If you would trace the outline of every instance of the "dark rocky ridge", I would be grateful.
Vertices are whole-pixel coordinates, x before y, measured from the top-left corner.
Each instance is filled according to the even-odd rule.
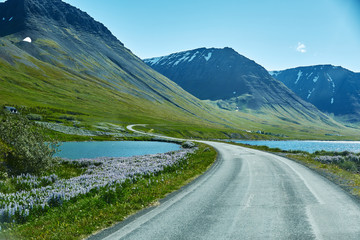
[[[360,116],[360,73],[355,73],[344,68],[330,65],[319,65],[315,66],[301,67],[280,71],[270,72],[275,78],[281,81],[303,99],[313,104],[322,111],[328,113],[341,117],[345,117],[346,120],[353,122],[359,122]]]
[[[26,29],[25,10],[25,0],[9,0],[3,3],[0,3],[0,37],[4,36],[21,31],[25,30]]]
[[[117,40],[104,25],[96,21],[86,13],[60,0],[8,0],[5,2],[0,4],[0,22],[1,26],[0,31],[0,36],[4,36],[26,30],[44,31],[43,25],[49,26],[50,25],[60,27],[65,27],[70,26],[75,29],[98,35],[102,37]]]

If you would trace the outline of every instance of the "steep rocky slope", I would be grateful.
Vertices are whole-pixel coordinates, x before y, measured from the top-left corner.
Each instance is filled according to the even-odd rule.
[[[281,71],[277,71],[271,72],[272,76],[281,81],[303,99],[315,105],[319,109],[324,112],[329,113],[342,118],[353,122],[356,121],[358,122],[360,118],[360,73],[355,73],[344,68],[330,65],[319,65],[317,66],[300,67]]]
[[[311,104],[304,101],[297,96],[283,84],[279,81],[275,79],[261,66],[230,48],[219,49],[213,48],[209,49],[203,48],[177,53],[166,56],[148,59],[143,60],[152,68],[166,76],[197,97],[203,100],[207,100],[216,101],[217,105],[223,108],[231,110],[267,110],[279,114],[291,121],[298,121],[299,118],[315,119],[317,118],[326,119],[326,117]]]

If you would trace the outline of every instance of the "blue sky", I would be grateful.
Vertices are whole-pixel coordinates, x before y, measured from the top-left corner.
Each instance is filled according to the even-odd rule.
[[[97,20],[105,24],[120,41],[135,54],[142,58],[161,56],[176,52],[202,47],[231,47],[241,54],[257,62],[269,70],[279,70],[293,67],[320,64],[328,64],[339,65],[360,73],[360,0],[220,0],[108,0],[104,1],[94,0],[64,0],[85,11]]]

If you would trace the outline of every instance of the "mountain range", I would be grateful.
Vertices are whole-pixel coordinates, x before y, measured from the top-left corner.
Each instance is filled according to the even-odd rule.
[[[52,112],[50,120],[58,121],[62,114],[75,114],[76,119],[83,121],[86,126],[101,121],[106,121],[124,125],[132,123],[148,123],[155,131],[178,136],[243,136],[244,130],[260,130],[282,133],[288,136],[306,138],[316,132],[319,137],[329,134],[354,134],[346,128],[320,112],[311,104],[304,102],[281,83],[270,76],[265,69],[231,49],[198,49],[191,52],[180,53],[172,64],[164,58],[157,61],[181,71],[167,79],[168,74],[147,65],[127,48],[102,24],[96,21],[86,13],[60,0],[8,0],[0,5],[0,104],[5,105],[25,106],[45,114]],[[173,77],[185,75],[180,82]],[[209,99],[209,101],[202,101],[198,99]]]
[[[301,119],[306,119],[310,121],[319,118],[323,120],[328,119],[318,109],[311,104],[301,99],[278,80],[274,79],[264,68],[255,62],[241,55],[231,48],[215,49],[217,48],[201,48],[193,50],[176,53],[165,56],[147,59],[144,60],[150,67],[164,75],[178,84],[187,91],[202,100],[210,100],[214,102],[221,108],[238,111],[249,110],[272,112],[272,114],[279,116],[280,119],[297,122]]]
[[[338,66],[326,65],[319,65],[315,66],[301,67],[280,71],[276,71],[270,72],[272,76],[284,83],[289,88],[304,100],[314,104],[317,108],[326,113],[335,115],[337,117],[345,121],[355,122],[359,122],[360,116],[360,73],[356,73]]]
[[[209,114],[213,109],[182,89],[176,84],[150,68],[121,43],[104,25],[96,21],[86,13],[60,0],[9,0],[0,4],[0,76],[1,81],[0,88],[1,93],[0,100],[1,104],[49,107],[60,109],[67,109],[97,116],[101,118],[119,119],[123,122],[135,122],[182,121],[201,122],[203,125],[217,123],[222,127],[223,121],[215,114]]]

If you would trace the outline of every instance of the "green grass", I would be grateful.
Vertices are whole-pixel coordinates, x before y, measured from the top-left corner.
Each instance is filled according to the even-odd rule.
[[[55,174],[60,178],[63,179],[68,179],[82,175],[85,171],[85,170],[76,166],[72,164],[64,163],[62,163],[54,169],[54,170],[44,174],[48,175]]]
[[[32,216],[27,223],[20,225],[15,225],[9,230],[2,233],[1,239],[81,239],[93,233],[110,226],[123,220],[130,215],[144,208],[159,204],[158,200],[163,198],[168,194],[177,190],[203,173],[212,165],[218,155],[213,148],[199,143],[199,148],[196,153],[190,156],[186,162],[184,162],[180,168],[170,168],[160,174],[150,177],[145,177],[132,184],[128,183],[124,184],[122,188],[118,189],[116,193],[103,191],[95,194],[89,194],[74,201],[68,202],[61,207],[53,208],[43,216]]]
[[[56,174],[59,178],[64,179],[68,179],[79,176],[85,172],[85,170],[72,164],[64,163],[59,163],[61,164],[56,164],[52,169],[42,173],[41,176],[49,176],[53,174]],[[21,184],[20,184],[11,177],[6,174],[6,170],[7,169],[4,168],[0,169],[0,180],[4,181],[4,184],[0,183],[0,192],[5,194],[17,192],[22,190],[27,191],[31,190],[32,189],[28,186]],[[45,184],[40,187],[44,187],[48,185],[44,183]],[[0,163],[4,160],[0,159]],[[6,176],[8,177],[3,177]]]
[[[165,125],[161,124],[158,125],[154,124],[149,124],[145,126],[136,126],[135,129],[141,131],[148,133],[154,133],[177,138],[200,139],[258,139],[256,140],[265,139],[272,139],[272,137],[264,135],[253,133],[248,133],[244,131],[241,131],[233,129],[232,130],[225,128],[218,128],[214,129],[209,127],[193,126],[188,126],[186,127],[180,124]]]
[[[146,91],[138,88],[125,79],[123,71],[106,57],[102,57],[106,62],[105,67],[98,63],[94,57],[83,54],[75,56],[73,65],[61,66],[67,62],[63,58],[69,57],[71,53],[66,51],[57,43],[50,39],[39,39],[33,43],[34,47],[45,51],[50,48],[55,52],[53,63],[47,63],[33,57],[13,46],[9,40],[10,36],[0,40],[7,48],[10,59],[22,59],[23,61],[12,64],[0,58],[0,105],[25,106],[30,109],[29,114],[40,114],[44,121],[65,121],[59,117],[72,117],[90,128],[100,122],[107,122],[124,126],[137,123],[148,124],[156,132],[177,137],[186,137],[210,139],[219,138],[280,139],[274,135],[283,135],[290,139],[331,139],[335,140],[344,139],[359,139],[360,129],[345,128],[327,119],[307,119],[305,115],[297,112],[289,112],[280,108],[275,111],[263,108],[258,111],[245,110],[239,112],[222,110],[198,100],[181,89],[169,80],[152,70],[140,65],[131,78],[137,78],[139,82],[145,82],[171,101],[166,100],[152,91]],[[255,132],[259,130],[275,134],[271,136],[263,136],[248,133],[244,130]],[[103,75],[97,75],[96,72],[107,72]],[[298,123],[286,119],[297,119]]]

